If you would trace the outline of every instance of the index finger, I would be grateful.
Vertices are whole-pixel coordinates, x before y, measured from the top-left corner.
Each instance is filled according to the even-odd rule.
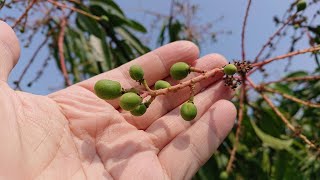
[[[135,80],[131,79],[128,71],[131,65],[136,64],[141,66],[144,71],[145,77],[149,85],[153,85],[156,81],[164,78],[168,76],[170,68],[174,63],[181,61],[191,64],[195,60],[199,57],[199,50],[197,46],[193,43],[188,41],[177,41],[161,47],[144,55],[121,66],[117,68],[107,72],[101,74],[79,83],[77,85],[82,87],[94,93],[94,86],[96,82],[102,79],[107,79],[116,81],[120,82],[121,86],[126,89],[126,88],[137,87],[139,84]],[[118,108],[118,104],[116,100],[107,101],[116,108]]]

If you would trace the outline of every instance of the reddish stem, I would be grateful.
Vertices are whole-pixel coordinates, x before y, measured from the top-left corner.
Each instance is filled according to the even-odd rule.
[[[194,67],[190,67],[190,71],[193,72],[201,73],[205,73],[207,71],[199,69]]]
[[[266,82],[268,83],[263,83],[264,85],[268,85],[274,83],[285,82],[300,81],[309,81],[316,80],[320,80],[320,76],[306,76],[302,77],[298,77],[286,78],[274,81]]]
[[[187,81],[182,82],[178,84],[164,89],[155,90],[149,89],[145,81],[143,84],[147,90],[147,91],[140,95],[143,97],[143,98],[148,96],[150,96],[148,95],[156,97],[154,96],[164,95],[170,92],[175,92],[183,88],[188,87],[203,80],[214,76],[218,78],[218,79],[222,79],[223,75],[224,77],[223,69],[221,68],[217,68],[210,70],[203,73],[198,76],[191,79]]]
[[[286,94],[276,90],[263,86],[258,87],[263,91],[269,92],[272,93],[276,93],[284,97],[285,98],[300,104],[311,107],[316,108],[320,108],[320,104],[313,103],[309,101],[305,101],[297,98],[288,94]]]
[[[245,112],[244,113],[245,109],[244,106],[244,102],[246,98],[246,88],[245,79],[243,76],[242,81],[241,93],[239,103],[240,105],[238,115],[238,125],[236,131],[236,135],[232,151],[231,152],[230,158],[228,163],[227,166],[226,170],[229,174],[231,172],[233,163],[235,159],[236,152],[238,147],[241,130],[242,120],[243,122],[243,116]]]
[[[320,50],[320,46],[316,46],[314,47],[313,47],[305,49],[292,52],[282,55],[267,59],[261,62],[255,63],[252,64],[253,67],[257,67],[256,68],[249,72],[248,75],[248,76],[255,72],[256,70],[265,65],[277,60],[281,60],[286,58],[301,54],[304,54],[310,52],[318,51]]]
[[[17,20],[14,24],[15,25],[11,26],[13,30],[20,22],[21,22],[23,18],[27,16],[28,13],[33,6],[36,2],[38,0],[32,0],[31,4],[30,2],[29,4],[25,11],[24,12]]]
[[[242,60],[244,61],[246,59],[245,48],[245,33],[247,21],[249,13],[249,12],[251,5],[252,0],[248,0],[248,4],[246,10],[245,17],[243,23],[242,30],[241,39],[242,55]]]
[[[96,20],[98,21],[102,19],[102,18],[86,12],[87,11],[80,10],[82,9],[78,9],[74,7],[70,7],[64,4],[57,2],[53,0],[46,0],[50,3],[54,5],[62,8],[69,9],[73,11],[77,12],[81,14]]]
[[[263,93],[262,93],[260,88],[254,84],[252,80],[249,78],[247,78],[248,82],[252,83],[252,86],[259,92],[262,97],[271,108],[289,129],[297,134],[298,137],[300,138],[307,144],[312,148],[317,149],[318,152],[320,152],[320,148],[316,148],[318,147],[313,143],[304,135],[297,130],[289,121],[280,111],[267,96]]]
[[[21,74],[16,82],[16,86],[15,89],[19,88],[20,90],[20,84],[23,78],[30,67],[31,65],[34,61],[41,50],[47,42],[49,38],[48,34],[45,39],[38,47],[32,56],[28,63],[24,68]]]
[[[63,73],[64,78],[67,85],[68,86],[72,85],[69,79],[68,74],[65,63],[64,50],[64,44],[65,28],[67,24],[66,24],[67,22],[66,17],[63,17],[61,20],[60,27],[60,31],[58,39],[58,44],[59,54],[61,69]]]
[[[256,57],[255,58],[254,63],[258,62],[259,59],[263,52],[266,48],[267,46],[271,44],[272,40],[278,35],[279,35],[282,30],[296,17],[296,12],[294,15],[290,16],[286,22],[275,32],[263,46]]]

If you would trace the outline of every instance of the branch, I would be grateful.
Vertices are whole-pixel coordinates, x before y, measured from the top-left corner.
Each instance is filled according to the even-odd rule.
[[[31,65],[34,61],[41,50],[47,42],[49,38],[49,35],[47,35],[45,39],[38,47],[35,51],[28,63],[24,68],[22,72],[17,81],[15,81],[15,83],[16,87],[13,89],[17,89],[19,88],[20,90],[20,84],[26,73],[30,67]]]
[[[50,3],[56,6],[63,8],[69,9],[73,11],[77,12],[91,18],[96,20],[98,21],[102,20],[102,18],[91,14],[86,12],[87,11],[83,11],[83,10],[72,7],[70,7],[64,4],[51,0],[46,0]]]
[[[214,76],[218,78],[218,79],[222,79],[222,78],[224,75],[223,69],[221,68],[216,68],[201,74],[198,76],[191,79],[187,81],[182,82],[176,85],[168,87],[168,88],[156,90],[149,89],[147,88],[147,84],[143,83],[147,90],[146,92],[145,92],[141,95],[143,98],[149,96],[154,96],[165,95],[169,93],[170,92],[175,92],[186,87],[190,87],[191,85],[199,82],[205,79],[207,79]]]
[[[245,52],[245,33],[247,21],[249,13],[250,8],[251,6],[251,2],[253,1],[249,0],[248,0],[248,4],[246,10],[245,16],[242,27],[241,41],[242,53],[242,60],[245,60],[246,59]]]
[[[262,97],[276,114],[290,130],[297,134],[298,137],[302,139],[305,143],[309,145],[310,148],[313,148],[320,152],[320,149],[313,143],[304,135],[291,124],[287,119],[273,103],[265,94],[260,91],[259,87],[254,84],[252,80],[248,77],[247,78],[248,81],[254,89],[258,92],[259,92]]]
[[[24,12],[17,20],[14,24],[14,25],[10,27],[13,29],[21,22],[23,18],[27,16],[28,13],[33,6],[36,2],[38,0],[32,0],[31,4],[30,2],[28,6]]]
[[[256,57],[255,58],[254,63],[256,63],[259,59],[266,47],[271,44],[272,40],[278,35],[279,35],[282,30],[296,17],[296,12],[294,15],[290,16],[286,22],[272,35],[271,36],[269,39],[263,46]]]
[[[239,143],[239,139],[241,131],[241,125],[242,125],[244,110],[245,112],[244,102],[246,98],[246,87],[245,80],[243,77],[242,82],[242,84],[240,100],[239,104],[240,104],[238,115],[238,125],[237,127],[235,140],[232,151],[231,152],[230,156],[227,166],[226,170],[228,174],[229,173],[230,173],[232,169],[233,162],[234,162],[237,149]]]
[[[293,101],[304,105],[307,106],[315,108],[320,108],[320,104],[313,103],[308,101],[304,101],[295,97],[281,92],[267,87],[261,86],[257,88],[260,89],[263,91],[274,93],[275,93],[279,94],[285,98],[286,98]]]
[[[37,73],[36,77],[32,79],[28,84],[27,82],[27,86],[30,87],[38,80],[39,80],[41,76],[42,76],[44,72],[46,67],[47,67],[50,60],[50,54],[44,61],[41,68],[40,69]]]
[[[291,124],[290,123],[280,111],[272,102],[264,93],[261,93],[261,95],[263,98],[271,108],[285,124],[290,130],[294,132],[298,132],[296,128]],[[308,138],[301,133],[297,133],[298,136],[307,144],[312,148],[317,149],[316,145],[311,142]],[[318,149],[319,150],[320,152],[320,149]]]
[[[61,20],[60,27],[60,31],[58,39],[58,44],[59,54],[61,69],[63,73],[64,78],[67,85],[68,86],[72,85],[69,79],[68,74],[65,63],[64,50],[64,44],[65,28],[67,24],[66,17],[63,17]]]
[[[318,51],[320,50],[320,46],[319,45],[317,46],[301,50],[296,51],[282,55],[274,57],[274,58],[267,59],[261,62],[255,63],[252,64],[253,67],[258,67],[254,69],[247,75],[253,74],[252,73],[254,72],[259,68],[262,66],[263,66],[277,60],[281,60],[286,58],[301,54],[304,54],[310,52]]]
[[[306,76],[302,77],[299,77],[285,78],[278,80],[265,83],[262,84],[264,85],[268,85],[274,83],[286,82],[299,81],[307,81],[320,80],[320,76]]]

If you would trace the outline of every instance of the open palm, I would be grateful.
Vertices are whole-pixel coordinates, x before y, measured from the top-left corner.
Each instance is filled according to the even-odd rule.
[[[17,62],[20,52],[18,40],[10,27],[3,22],[0,22],[0,63],[0,100],[0,177],[7,179],[146,179],[190,179],[196,172],[211,156],[232,128],[236,113],[233,104],[226,100],[220,99],[231,99],[232,91],[219,80],[213,78],[202,82],[196,86],[195,103],[198,109],[198,114],[195,120],[191,122],[184,121],[179,114],[179,106],[188,99],[189,93],[187,88],[175,93],[157,97],[148,109],[147,113],[140,117],[132,117],[129,112],[120,111],[117,101],[104,101],[96,97],[93,91],[94,83],[101,79],[109,79],[119,81],[124,88],[136,87],[140,89],[139,84],[129,78],[128,71],[131,64],[140,64],[145,72],[145,76],[150,86],[160,79],[172,80],[167,77],[170,66],[177,61],[185,61],[199,68],[208,69],[221,66],[227,62],[221,55],[211,54],[197,60],[198,52],[197,46],[185,41],[177,42],[164,46],[120,67],[47,96],[40,96],[12,90],[7,83],[7,78],[11,70]]]

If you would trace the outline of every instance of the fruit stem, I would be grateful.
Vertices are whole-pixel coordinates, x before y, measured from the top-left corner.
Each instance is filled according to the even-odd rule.
[[[154,96],[155,95],[155,91],[150,88],[146,80],[144,79],[142,82],[143,85],[147,91],[148,91],[149,95]]]
[[[192,102],[193,104],[195,89],[195,83],[193,82],[192,81],[189,87],[190,87],[190,95],[189,102]]]
[[[161,89],[149,92],[148,90],[149,95],[153,95],[154,94],[156,96],[160,95],[164,95],[168,93],[169,92],[174,92],[181,89],[191,85],[193,83],[197,83],[201,81],[210,77],[217,76],[218,79],[220,79],[224,76],[223,69],[224,68],[215,68],[200,75],[187,81],[183,82],[180,83],[174,86],[169,87],[164,89]]]
[[[144,103],[147,108],[148,108],[153,101],[156,97],[157,96],[151,96],[151,98]]]
[[[190,72],[204,73],[206,73],[206,71],[199,69],[198,69],[194,67],[190,67]]]

